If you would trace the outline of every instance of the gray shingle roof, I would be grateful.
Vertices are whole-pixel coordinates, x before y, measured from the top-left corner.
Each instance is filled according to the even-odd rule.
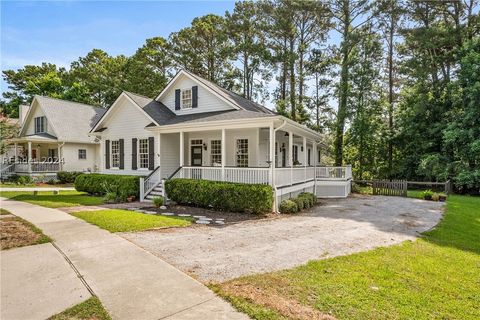
[[[125,91],[123,92],[126,94],[139,106],[153,119],[160,125],[164,125],[167,122],[176,117],[175,113],[173,112],[167,107],[162,103],[154,100],[150,98],[129,92]]]
[[[91,128],[106,111],[106,109],[95,107],[90,105],[41,96],[35,96],[41,108],[45,114],[48,122],[52,125],[57,135],[57,139],[61,141],[93,142],[94,137],[87,136]]]

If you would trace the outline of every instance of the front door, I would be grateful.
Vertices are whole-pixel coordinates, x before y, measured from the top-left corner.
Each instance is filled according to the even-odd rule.
[[[282,148],[282,167],[286,167],[286,152],[285,148]]]
[[[201,167],[202,165],[202,146],[191,146],[191,165]],[[192,168],[191,177],[193,179],[202,179],[202,175],[201,168],[198,169]]]
[[[191,146],[191,165],[194,166],[202,166],[202,146]]]

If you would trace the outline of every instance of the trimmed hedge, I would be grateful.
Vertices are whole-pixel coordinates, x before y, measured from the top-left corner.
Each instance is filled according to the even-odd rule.
[[[57,177],[61,184],[62,183],[74,183],[77,176],[78,176],[82,174],[82,172],[74,172],[76,171],[70,172],[65,171],[61,171],[57,173]]]
[[[75,182],[75,188],[77,191],[86,192],[90,194],[101,195],[105,195],[107,191],[114,191],[123,197],[127,197],[132,196],[139,197],[139,184],[140,178],[139,176],[104,174],[95,174],[82,174],[76,177]]]
[[[174,179],[165,181],[165,188],[169,198],[180,204],[191,205],[208,208],[212,208],[216,210],[224,211],[253,213],[257,214],[262,213],[271,212],[273,203],[273,191],[271,186],[267,185],[234,183],[203,180],[185,179]]]
[[[312,207],[317,203],[317,199],[315,194],[307,192],[302,192],[295,198],[283,200],[280,204],[279,209],[281,213],[296,213],[304,209],[308,209]]]

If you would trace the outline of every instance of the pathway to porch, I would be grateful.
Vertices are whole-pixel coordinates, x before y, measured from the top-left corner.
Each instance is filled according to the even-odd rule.
[[[56,244],[65,254],[82,275],[86,282],[102,302],[113,319],[249,319],[246,315],[237,312],[228,304],[203,285],[162,260],[122,238],[85,222],[59,210],[46,208],[26,203],[0,198],[2,207],[38,226],[47,235],[53,238]]]

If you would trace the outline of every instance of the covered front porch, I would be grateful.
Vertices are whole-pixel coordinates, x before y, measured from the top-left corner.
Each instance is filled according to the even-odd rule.
[[[350,167],[329,168],[322,166],[319,149],[319,134],[292,121],[267,119],[262,122],[246,122],[236,125],[232,124],[220,126],[193,126],[187,129],[183,127],[176,130],[172,128],[156,128],[159,144],[159,166],[141,182],[142,195],[148,198],[149,193],[163,180],[177,178],[198,179],[253,184],[270,184],[276,190],[287,188],[297,190],[315,185],[315,181],[323,180],[328,181],[347,181],[351,176]]]
[[[5,172],[11,172],[22,175],[29,174],[43,174],[56,173],[62,170],[62,151],[63,143],[58,142],[55,138],[48,135],[33,135],[14,139],[10,142],[11,149],[13,149],[10,158],[5,160],[3,167]]]

